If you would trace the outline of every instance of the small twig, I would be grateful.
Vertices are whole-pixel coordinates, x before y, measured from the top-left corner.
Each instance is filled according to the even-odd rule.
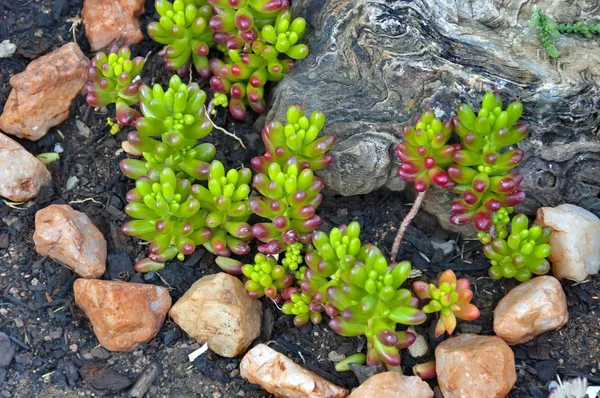
[[[426,191],[419,193],[412,206],[411,209],[402,222],[394,241],[390,255],[390,262],[395,263],[397,255],[399,250],[400,244],[407,229],[409,225],[416,215],[422,203],[425,196]]]
[[[76,38],[77,28],[83,21],[83,20],[78,14],[74,17],[66,20],[66,22],[70,22],[71,26],[69,30],[73,33],[73,39],[75,44],[78,44]]]
[[[84,203],[90,201],[91,201],[96,204],[101,205],[102,205],[102,203],[97,201],[93,198],[85,198],[87,199],[78,200],[74,200],[69,202],[69,204],[77,204]]]
[[[205,114],[208,119],[211,123],[213,127],[214,128],[233,138],[239,142],[242,148],[246,151],[247,151],[247,149],[242,140],[234,134],[229,132],[223,128],[215,124],[212,119],[209,112],[209,109],[213,110],[214,106],[213,101],[211,101],[207,109],[205,109]]]

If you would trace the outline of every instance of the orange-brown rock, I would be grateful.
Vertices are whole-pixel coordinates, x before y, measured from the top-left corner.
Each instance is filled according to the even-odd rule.
[[[556,329],[566,324],[568,320],[568,311],[566,297],[559,281],[551,276],[539,276],[519,285],[508,293],[498,304],[494,312],[494,332],[509,344],[520,344],[530,341],[536,336],[550,330]]]
[[[100,344],[109,351],[132,352],[138,345],[150,341],[158,332],[171,305],[171,297],[166,289],[158,286],[116,281],[85,279],[76,279],[74,286],[75,304],[82,309],[92,324],[94,332]]]
[[[225,273],[220,273],[206,276],[195,282],[188,290],[175,304],[170,312],[170,317],[191,337],[200,343],[208,343],[208,348],[220,355],[226,357],[234,357],[245,351],[252,342],[260,333],[261,328],[262,308],[260,301],[251,299],[248,295],[241,281],[237,278]]]
[[[600,273],[600,220],[596,215],[585,209],[571,204],[565,204],[554,207],[544,207],[537,210],[536,224],[552,227],[553,233],[549,242],[553,250],[548,258],[552,265],[552,274],[559,279],[568,279],[582,282],[589,275]]]
[[[140,43],[143,39],[143,35],[140,29],[138,18],[144,11],[145,0],[85,0],[82,9],[82,16],[85,27],[86,35],[90,44],[92,51],[97,51],[114,43],[121,45]]]
[[[86,214],[75,210],[67,205],[51,205],[35,213],[35,230],[33,238],[37,252],[41,255],[47,255],[52,259],[68,267],[83,278],[99,278],[106,270],[107,249],[105,240],[102,234]]]
[[[417,376],[403,376],[395,372],[391,371],[377,374],[371,377],[362,384],[351,393],[348,398],[404,397],[409,398],[434,398],[434,393],[426,382]]]
[[[14,202],[22,202],[27,201],[37,196],[41,188],[51,182],[51,176],[44,164],[28,152],[19,144],[0,132],[0,196],[8,199]]]
[[[461,334],[456,337],[452,337],[438,345],[435,351],[436,370],[439,386],[445,398],[465,398],[470,397],[503,398],[507,396],[516,380],[514,354],[504,340],[496,336],[484,336],[473,334]]]
[[[68,118],[72,101],[81,91],[88,79],[89,60],[83,54],[77,44],[69,43],[56,50],[31,62],[24,71],[11,77],[10,82],[12,89],[0,118],[0,130],[18,137],[36,141],[45,135],[50,128],[58,125]]]
[[[348,391],[331,383],[318,375],[303,368],[282,354],[263,344],[259,344],[251,349],[244,357],[240,364],[240,374],[251,383],[258,384],[264,389],[277,397],[296,398],[316,397],[323,398],[342,398],[348,396]]]

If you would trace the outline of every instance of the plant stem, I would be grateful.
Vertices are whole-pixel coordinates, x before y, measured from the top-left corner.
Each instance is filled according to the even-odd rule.
[[[426,193],[426,190],[418,194],[409,212],[406,216],[402,222],[394,241],[390,255],[390,259],[391,263],[395,263],[397,255],[399,250],[400,244],[407,229],[409,225],[418,212],[418,211],[421,206]]]

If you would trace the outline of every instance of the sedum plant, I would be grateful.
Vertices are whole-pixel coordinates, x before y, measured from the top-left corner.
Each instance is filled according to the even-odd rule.
[[[561,34],[569,33],[570,34],[577,34],[587,39],[592,39],[594,35],[600,35],[600,24],[586,24],[581,21],[574,24],[559,24],[540,10],[538,6],[532,7],[532,13],[530,21],[530,30],[537,31],[541,44],[552,58],[558,58],[560,54],[554,43],[555,39],[559,38]]]
[[[298,161],[301,170],[309,168],[316,172],[326,167],[333,161],[333,157],[328,153],[335,143],[335,137],[331,135],[318,136],[324,126],[326,119],[325,114],[318,110],[313,111],[310,116],[305,115],[300,105],[296,104],[287,108],[285,127],[280,121],[273,121],[265,125],[262,133],[262,137],[266,150],[266,155],[252,158],[252,166],[257,170],[265,170],[265,166],[273,162],[283,165],[289,157],[294,156]]]
[[[462,149],[460,145],[448,145],[447,143],[451,136],[453,129],[452,121],[443,122],[437,118],[432,110],[428,109],[418,118],[415,127],[406,126],[401,130],[406,141],[398,144],[396,148],[396,155],[402,162],[398,172],[399,176],[405,181],[414,183],[415,188],[419,193],[427,190],[432,182],[444,188],[451,189],[456,185],[449,176],[445,169],[454,163],[453,156],[456,150]]]
[[[462,278],[457,280],[456,276],[452,270],[446,270],[440,276],[437,284],[418,281],[413,283],[413,290],[417,296],[427,304],[422,307],[423,313],[429,313],[440,312],[440,317],[436,325],[435,334],[437,338],[446,332],[451,335],[456,327],[457,319],[468,320],[470,321],[478,318],[480,314],[479,309],[474,305],[470,303],[473,296],[468,279]]]
[[[140,57],[131,58],[131,50],[125,46],[120,48],[114,44],[107,54],[99,51],[91,60],[90,67],[88,72],[90,81],[86,86],[86,100],[91,106],[100,107],[114,103],[116,107],[117,122],[122,125],[132,125],[140,114],[130,107],[139,103],[139,92],[142,82],[137,80],[144,65],[144,59]],[[118,132],[118,125],[110,131],[114,133]]]
[[[311,235],[321,222],[321,218],[315,214],[315,210],[321,202],[322,198],[320,192],[324,185],[323,181],[314,175],[311,169],[299,170],[299,166],[295,157],[290,157],[283,167],[274,162],[269,165],[265,173],[259,171],[254,177],[253,187],[263,196],[252,198],[249,203],[253,213],[272,221],[255,224],[252,228],[253,235],[266,244],[259,246],[259,251],[269,254],[281,253],[288,245],[293,245],[300,240],[306,243],[310,241]]]
[[[208,189],[201,185],[193,185],[192,190],[192,196],[200,202],[203,208],[209,211],[206,217],[206,225],[212,230],[212,236],[210,240],[204,243],[205,248],[211,252],[221,257],[228,257],[233,253],[239,255],[250,253],[250,247],[247,242],[253,238],[251,226],[247,222],[252,212],[249,203],[251,172],[247,167],[239,170],[232,169],[226,172],[223,165],[220,161],[215,160],[211,163],[208,178]],[[216,262],[222,267],[233,266],[238,262],[221,259]]]
[[[478,230],[487,230],[491,227],[493,214],[504,207],[512,207],[524,200],[525,194],[518,189],[523,178],[520,174],[509,172],[520,164],[524,156],[524,151],[518,148],[508,149],[522,140],[528,134],[528,126],[522,123],[517,123],[523,111],[523,107],[520,101],[511,102],[504,111],[499,93],[487,92],[483,98],[481,107],[477,115],[468,104],[461,104],[457,111],[457,116],[453,118],[454,128],[460,137],[463,148],[452,155],[457,164],[449,167],[448,172],[453,181],[457,184],[453,191],[462,194],[462,198],[452,203],[451,208],[452,214],[450,221],[457,225],[463,225],[473,221]]]
[[[550,265],[547,259],[551,253],[551,248],[548,242],[552,234],[552,229],[548,227],[534,226],[528,228],[528,218],[523,214],[519,214],[512,218],[510,235],[499,236],[493,240],[489,237],[484,237],[482,241],[485,242],[483,252],[490,261],[492,265],[489,270],[489,274],[492,279],[513,278],[521,282],[529,280],[533,274],[540,275],[546,274],[550,270]]]
[[[254,256],[254,264],[246,264],[241,268],[242,272],[248,279],[245,283],[245,287],[248,293],[251,298],[258,298],[266,296],[274,300],[279,301],[280,293],[291,285],[293,281],[293,277],[289,272],[288,266],[277,264],[277,259],[270,255],[266,255],[259,253]]]
[[[410,263],[404,262],[390,266],[381,251],[373,245],[362,245],[359,238],[360,228],[358,223],[354,222],[346,226],[332,229],[329,235],[318,231],[313,238],[314,249],[306,254],[305,260],[309,268],[305,272],[304,279],[300,283],[303,293],[297,293],[285,304],[291,304],[290,310],[298,309],[302,318],[296,315],[295,324],[306,320],[320,321],[321,317],[315,314],[325,311],[331,318],[329,324],[332,329],[343,336],[354,336],[365,335],[367,339],[367,363],[371,365],[380,364],[389,369],[399,370],[400,360],[398,349],[409,347],[416,337],[411,333],[396,330],[398,324],[415,325],[423,323],[427,316],[418,309],[418,301],[409,290],[401,288],[411,269]],[[308,312],[309,316],[301,315]]]
[[[166,45],[162,52],[165,65],[167,69],[175,71],[182,77],[188,76],[191,63],[202,78],[210,78],[210,72],[208,56],[210,48],[214,46],[213,32],[208,25],[213,13],[211,5],[206,0],[174,0],[172,3],[166,0],[155,0],[155,8],[160,16],[159,21],[150,23],[148,27],[148,32],[151,38],[159,43]]]

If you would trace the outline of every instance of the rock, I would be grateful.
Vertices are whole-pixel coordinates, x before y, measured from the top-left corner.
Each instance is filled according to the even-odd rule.
[[[494,332],[509,344],[522,344],[547,331],[556,329],[566,324],[568,320],[568,311],[566,298],[560,283],[557,279],[551,276],[539,276],[519,285],[510,291],[498,304],[494,312]]]
[[[277,397],[296,398],[314,397],[327,398],[340,398],[348,396],[348,391],[335,385],[298,365],[282,354],[263,344],[259,344],[250,350],[243,358],[240,364],[240,375],[251,383],[258,384],[264,389]]]
[[[385,186],[391,189],[403,189],[404,184],[396,184],[398,162],[392,148],[400,141],[402,125],[410,123],[428,106],[444,119],[452,116],[461,101],[478,106],[486,89],[499,89],[505,100],[521,98],[525,108],[524,121],[530,124],[530,137],[518,145],[526,150],[527,158],[518,170],[525,175],[521,188],[529,195],[520,209],[532,214],[540,207],[568,202],[578,204],[585,198],[595,197],[600,189],[600,143],[597,138],[597,105],[600,101],[600,50],[596,42],[563,38],[557,39],[562,53],[559,64],[546,56],[536,36],[528,27],[531,11],[531,3],[494,0],[438,1],[298,0],[293,2],[293,13],[306,18],[314,33],[306,37],[310,52],[273,90],[273,105],[266,120],[284,120],[288,105],[299,103],[308,113],[320,108],[328,117],[324,132],[337,136],[337,142],[331,152],[336,161],[320,173],[330,188],[343,196],[363,193]],[[566,7],[559,1],[545,1],[543,10],[560,21],[594,20],[596,10],[581,4]]]
[[[15,52],[17,48],[16,45],[12,43],[8,40],[3,40],[0,44],[0,58],[8,58],[12,56]]]
[[[44,164],[28,152],[19,144],[0,132],[0,196],[8,199],[14,202],[22,202],[27,201],[37,196],[41,188],[51,182],[51,176]]]
[[[114,396],[119,392],[129,387],[133,383],[128,378],[105,366],[99,363],[90,362],[84,365],[79,371],[84,381],[100,395],[105,395]]]
[[[83,278],[99,278],[105,272],[107,253],[106,242],[102,234],[85,213],[79,212],[66,205],[51,205],[35,213],[35,232],[33,236],[37,253],[48,256],[54,260],[68,267]]]
[[[436,370],[439,386],[445,398],[472,397],[503,398],[507,396],[516,380],[514,354],[505,341],[496,336],[483,336],[472,334],[462,334],[452,337],[438,345],[435,351]]]
[[[158,362],[152,362],[144,368],[138,377],[135,383],[130,390],[127,395],[128,398],[139,398],[143,397],[150,387],[156,380],[161,374],[163,370],[162,365]]]
[[[94,332],[100,344],[108,350],[113,351],[131,352],[138,346],[151,340],[158,332],[171,305],[171,298],[167,290],[161,286],[139,284],[116,281],[110,281],[86,279],[76,279],[74,286],[75,304],[83,310],[92,323]]]
[[[4,107],[4,111],[0,118],[0,129],[9,134],[35,141],[44,136],[50,128],[58,125],[68,118],[72,101],[81,91],[88,79],[88,73],[89,61],[75,43],[69,43],[56,50],[31,62],[23,72],[11,77],[10,83],[13,88]]]
[[[537,213],[536,224],[553,228],[553,233],[549,243],[553,249],[549,259],[552,265],[552,274],[559,279],[569,279],[582,282],[588,275],[597,274],[600,270],[600,218],[585,209],[569,204],[564,204],[553,208],[547,207],[540,208]]]
[[[10,339],[9,336],[4,333],[0,332],[0,368],[7,368],[10,364],[16,352],[16,348]]]
[[[208,347],[219,355],[232,358],[245,351],[252,342],[260,333],[262,307],[260,302],[249,297],[241,281],[237,278],[225,273],[219,273],[205,276],[194,283],[182,297],[178,300],[170,311],[169,315],[188,335],[201,344],[208,343]]]
[[[140,43],[143,39],[143,34],[140,29],[138,18],[144,11],[145,0],[114,0],[110,1],[100,0],[85,0],[82,9],[82,16],[87,38],[90,44],[92,51],[98,51],[116,42],[122,45]]]
[[[424,336],[415,331],[416,330],[412,327],[408,327],[407,331],[414,334],[416,337],[415,341],[407,348],[411,356],[415,358],[423,356],[427,354],[428,350],[428,345],[426,340]]]
[[[362,398],[385,397],[399,397],[422,398],[433,398],[434,394],[429,385],[418,376],[402,376],[396,372],[388,371],[389,372],[380,373],[371,377],[352,392],[347,398]]]

